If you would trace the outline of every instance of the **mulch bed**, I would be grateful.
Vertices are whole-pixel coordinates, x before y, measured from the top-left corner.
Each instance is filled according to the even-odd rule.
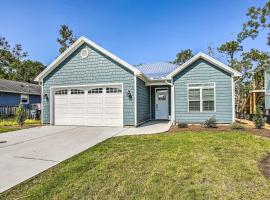
[[[216,128],[206,128],[201,125],[189,125],[188,128],[178,128],[178,126],[172,126],[169,132],[173,132],[190,131],[207,131],[216,132],[223,131],[221,132],[232,131],[233,129],[228,125],[218,125],[218,127]],[[265,137],[270,138],[270,130],[266,129],[258,129],[250,127],[246,127],[248,128],[241,129],[238,131],[246,131],[252,133],[256,135]],[[233,130],[235,131],[237,131],[237,130]]]
[[[260,167],[262,174],[266,177],[270,179],[270,153],[268,153],[268,154],[264,159],[260,161]]]

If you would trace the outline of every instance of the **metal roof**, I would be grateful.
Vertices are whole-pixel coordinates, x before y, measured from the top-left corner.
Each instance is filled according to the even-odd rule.
[[[0,92],[17,93],[22,94],[26,94],[41,95],[41,88],[39,85],[35,84],[28,83],[24,82],[15,81],[0,79]]]
[[[168,75],[178,67],[180,66],[172,63],[166,62],[160,62],[158,63],[143,64],[135,66],[133,66],[139,70],[149,78],[152,79],[160,79],[164,78]]]

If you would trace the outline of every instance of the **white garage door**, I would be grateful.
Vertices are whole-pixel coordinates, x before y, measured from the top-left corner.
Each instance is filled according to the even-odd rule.
[[[65,89],[61,89],[55,90],[54,101],[55,99],[54,108],[54,119],[55,125],[76,125],[99,126],[123,126],[123,101],[122,86],[107,86],[105,87],[95,87],[84,89],[79,88]]]

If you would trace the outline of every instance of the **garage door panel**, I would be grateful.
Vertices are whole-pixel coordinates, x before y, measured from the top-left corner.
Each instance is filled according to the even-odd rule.
[[[70,90],[63,95],[55,95],[55,124],[60,125],[77,125],[100,126],[122,126],[123,116],[123,98],[121,90],[117,91],[119,93],[116,93],[116,90],[109,90],[113,93],[107,93],[106,87],[99,86],[96,90],[90,89],[86,91],[88,93],[81,94],[79,93],[83,93],[84,89],[74,88],[70,93]],[[80,90],[79,92],[75,90]]]

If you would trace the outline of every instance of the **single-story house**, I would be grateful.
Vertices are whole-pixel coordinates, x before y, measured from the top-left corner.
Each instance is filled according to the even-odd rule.
[[[137,126],[149,120],[170,120],[174,122],[201,123],[210,117],[214,115],[219,123],[231,123],[235,121],[234,92],[234,78],[240,76],[240,73],[217,60],[203,53],[199,53],[182,65],[177,65],[168,63],[145,64],[137,66],[132,66],[95,43],[84,37],[81,37],[55,60],[42,72],[35,79],[42,87],[42,122],[58,125],[115,126]]]
[[[41,88],[39,85],[35,84],[27,83],[23,82],[15,81],[0,79],[0,107],[16,107],[20,105],[18,104],[24,104],[25,108],[30,108],[31,105],[37,105],[41,103]]]

